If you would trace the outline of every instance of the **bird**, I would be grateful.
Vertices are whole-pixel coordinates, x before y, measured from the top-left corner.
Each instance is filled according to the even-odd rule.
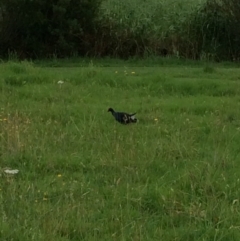
[[[135,116],[136,113],[132,114],[130,114],[123,112],[116,112],[112,109],[114,108],[110,108],[109,107],[108,112],[111,112],[115,119],[117,121],[122,124],[126,124],[135,123],[137,122],[137,118]]]

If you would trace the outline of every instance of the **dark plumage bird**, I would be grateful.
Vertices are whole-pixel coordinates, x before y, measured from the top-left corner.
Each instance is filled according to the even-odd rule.
[[[122,112],[115,112],[111,107],[110,109],[109,107],[108,112],[111,112],[114,117],[116,121],[120,122],[122,124],[136,123],[137,121],[136,117],[135,116],[136,113],[132,114],[130,114]]]

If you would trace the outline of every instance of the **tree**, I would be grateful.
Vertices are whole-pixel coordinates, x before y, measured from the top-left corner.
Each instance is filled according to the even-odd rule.
[[[82,40],[83,36],[93,32],[95,28],[96,21],[99,11],[101,0],[0,0],[0,55],[5,55],[10,51],[16,51],[20,56],[27,57],[45,57],[53,54],[64,57],[73,53],[79,53],[84,54],[84,44]]]

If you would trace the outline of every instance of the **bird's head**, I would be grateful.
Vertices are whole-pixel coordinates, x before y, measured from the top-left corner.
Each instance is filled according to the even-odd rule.
[[[113,114],[114,111],[111,107],[110,109],[109,107],[108,112],[112,112]]]

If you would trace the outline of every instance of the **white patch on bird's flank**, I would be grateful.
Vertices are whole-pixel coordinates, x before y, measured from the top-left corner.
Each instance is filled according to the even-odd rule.
[[[126,123],[128,119],[128,118],[125,114],[123,117],[123,121]]]

